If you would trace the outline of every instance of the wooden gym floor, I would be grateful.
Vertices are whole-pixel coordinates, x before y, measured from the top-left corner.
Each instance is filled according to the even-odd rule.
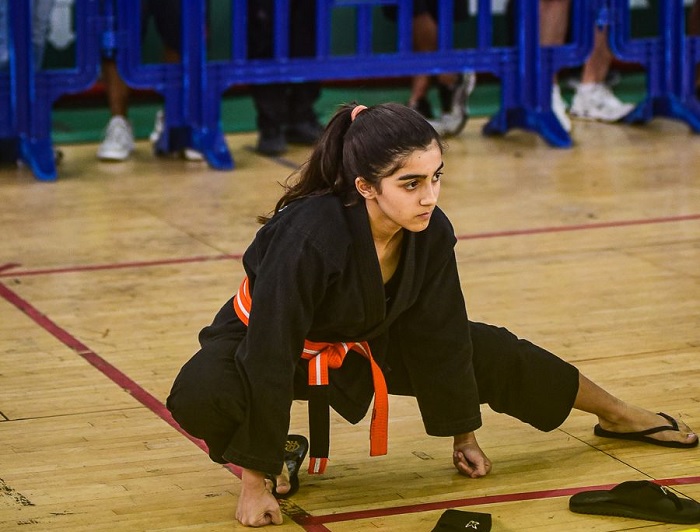
[[[152,158],[148,144],[141,141],[132,160],[116,165],[95,160],[96,145],[65,146],[58,183],[37,183],[26,168],[1,168],[0,172],[0,530],[128,531],[234,531],[239,470],[210,463],[205,451],[178,431],[162,406],[176,372],[197,348],[197,334],[238,286],[242,273],[240,258],[257,227],[254,217],[272,207],[280,192],[277,183],[308,156],[308,149],[295,148],[283,159],[265,159],[252,152],[254,133],[227,137],[238,167],[232,172],[214,172],[203,164]],[[616,395],[651,409],[665,411],[700,429],[700,138],[682,124],[658,119],[643,127],[576,122],[572,150],[553,150],[532,134],[517,131],[497,140],[481,137],[482,120],[474,119],[448,149],[441,205],[454,222],[463,287],[472,319],[501,324],[564,357]],[[445,508],[492,513],[495,531],[677,531],[693,528],[627,519],[573,514],[567,510],[568,497],[576,491],[641,479],[657,479],[685,496],[700,499],[700,450],[678,450],[599,439],[592,434],[593,416],[575,412],[560,429],[545,434],[485,408],[479,441],[495,465],[489,477],[473,481],[456,475],[451,463],[451,440],[425,436],[414,400],[392,398],[389,455],[368,457],[367,423],[351,426],[334,417],[331,464],[326,475],[312,479],[302,471],[300,492],[286,504],[284,530],[333,531],[430,531]],[[295,404],[291,431],[306,433],[305,406]]]

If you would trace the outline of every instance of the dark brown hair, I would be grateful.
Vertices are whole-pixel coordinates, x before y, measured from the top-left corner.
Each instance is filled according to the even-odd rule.
[[[443,151],[444,145],[435,129],[418,113],[401,104],[393,103],[379,104],[363,110],[357,114],[355,120],[351,120],[351,114],[356,104],[343,104],[329,122],[308,161],[288,178],[284,184],[285,192],[275,206],[274,213],[295,200],[314,195],[333,194],[341,197],[347,205],[355,204],[360,197],[355,188],[355,178],[360,176],[379,188],[381,179],[393,173],[403,165],[407,157],[416,150],[425,149],[435,140]],[[259,222],[264,223],[270,218],[261,216]]]

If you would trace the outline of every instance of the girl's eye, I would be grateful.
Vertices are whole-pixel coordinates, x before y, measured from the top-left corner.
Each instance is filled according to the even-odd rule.
[[[443,172],[441,171],[439,171],[434,174],[433,181],[437,182],[438,181],[442,178]]]
[[[417,188],[419,184],[418,181],[413,181],[406,183],[405,188],[408,190],[413,190]]]

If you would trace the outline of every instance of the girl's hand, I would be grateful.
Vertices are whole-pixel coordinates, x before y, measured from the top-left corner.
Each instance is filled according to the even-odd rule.
[[[453,462],[459,473],[472,478],[478,478],[487,475],[490,471],[492,466],[491,462],[486,456],[479,446],[474,432],[471,432],[455,436],[453,448]]]
[[[242,476],[242,485],[237,507],[236,518],[242,525],[256,527],[265,526],[270,524],[274,524],[278,525],[283,523],[282,513],[277,501],[268,488],[265,479],[265,474],[257,471],[247,469],[243,469]]]

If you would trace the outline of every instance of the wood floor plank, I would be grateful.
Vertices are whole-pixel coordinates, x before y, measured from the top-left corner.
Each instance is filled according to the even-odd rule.
[[[308,149],[295,147],[281,159],[262,158],[251,151],[254,133],[227,137],[238,167],[232,172],[217,172],[201,164],[152,157],[147,143],[139,143],[133,159],[121,165],[97,162],[94,145],[65,146],[57,184],[37,183],[26,169],[0,168],[0,222],[6,236],[0,245],[0,529],[67,531],[198,531],[243,530],[234,519],[240,481],[232,471],[210,461],[204,451],[172,426],[162,406],[178,369],[197,350],[197,335],[235,290],[243,274],[241,256],[258,227],[254,218],[269,211],[280,193],[279,183],[310,155]],[[529,133],[513,132],[500,139],[481,137],[482,120],[473,120],[462,135],[449,141],[441,201],[460,238],[455,250],[470,318],[505,326],[576,364],[584,373],[626,400],[679,417],[700,428],[700,268],[700,175],[694,171],[700,158],[700,141],[681,124],[659,119],[644,127],[575,122],[573,149],[556,151]],[[451,463],[451,440],[426,436],[414,399],[392,397],[388,456],[369,458],[368,419],[354,426],[332,415],[331,464],[323,477],[300,472],[301,490],[285,507],[285,524],[275,530],[430,531],[445,507],[492,513],[495,531],[641,530],[677,532],[690,527],[570,513],[563,492],[639,479],[662,479],[683,495],[700,499],[700,452],[605,440],[593,434],[594,417],[575,411],[559,429],[545,434],[485,407],[479,442],[495,464],[491,476],[473,481],[457,475]],[[305,404],[294,402],[290,431],[308,434]]]

